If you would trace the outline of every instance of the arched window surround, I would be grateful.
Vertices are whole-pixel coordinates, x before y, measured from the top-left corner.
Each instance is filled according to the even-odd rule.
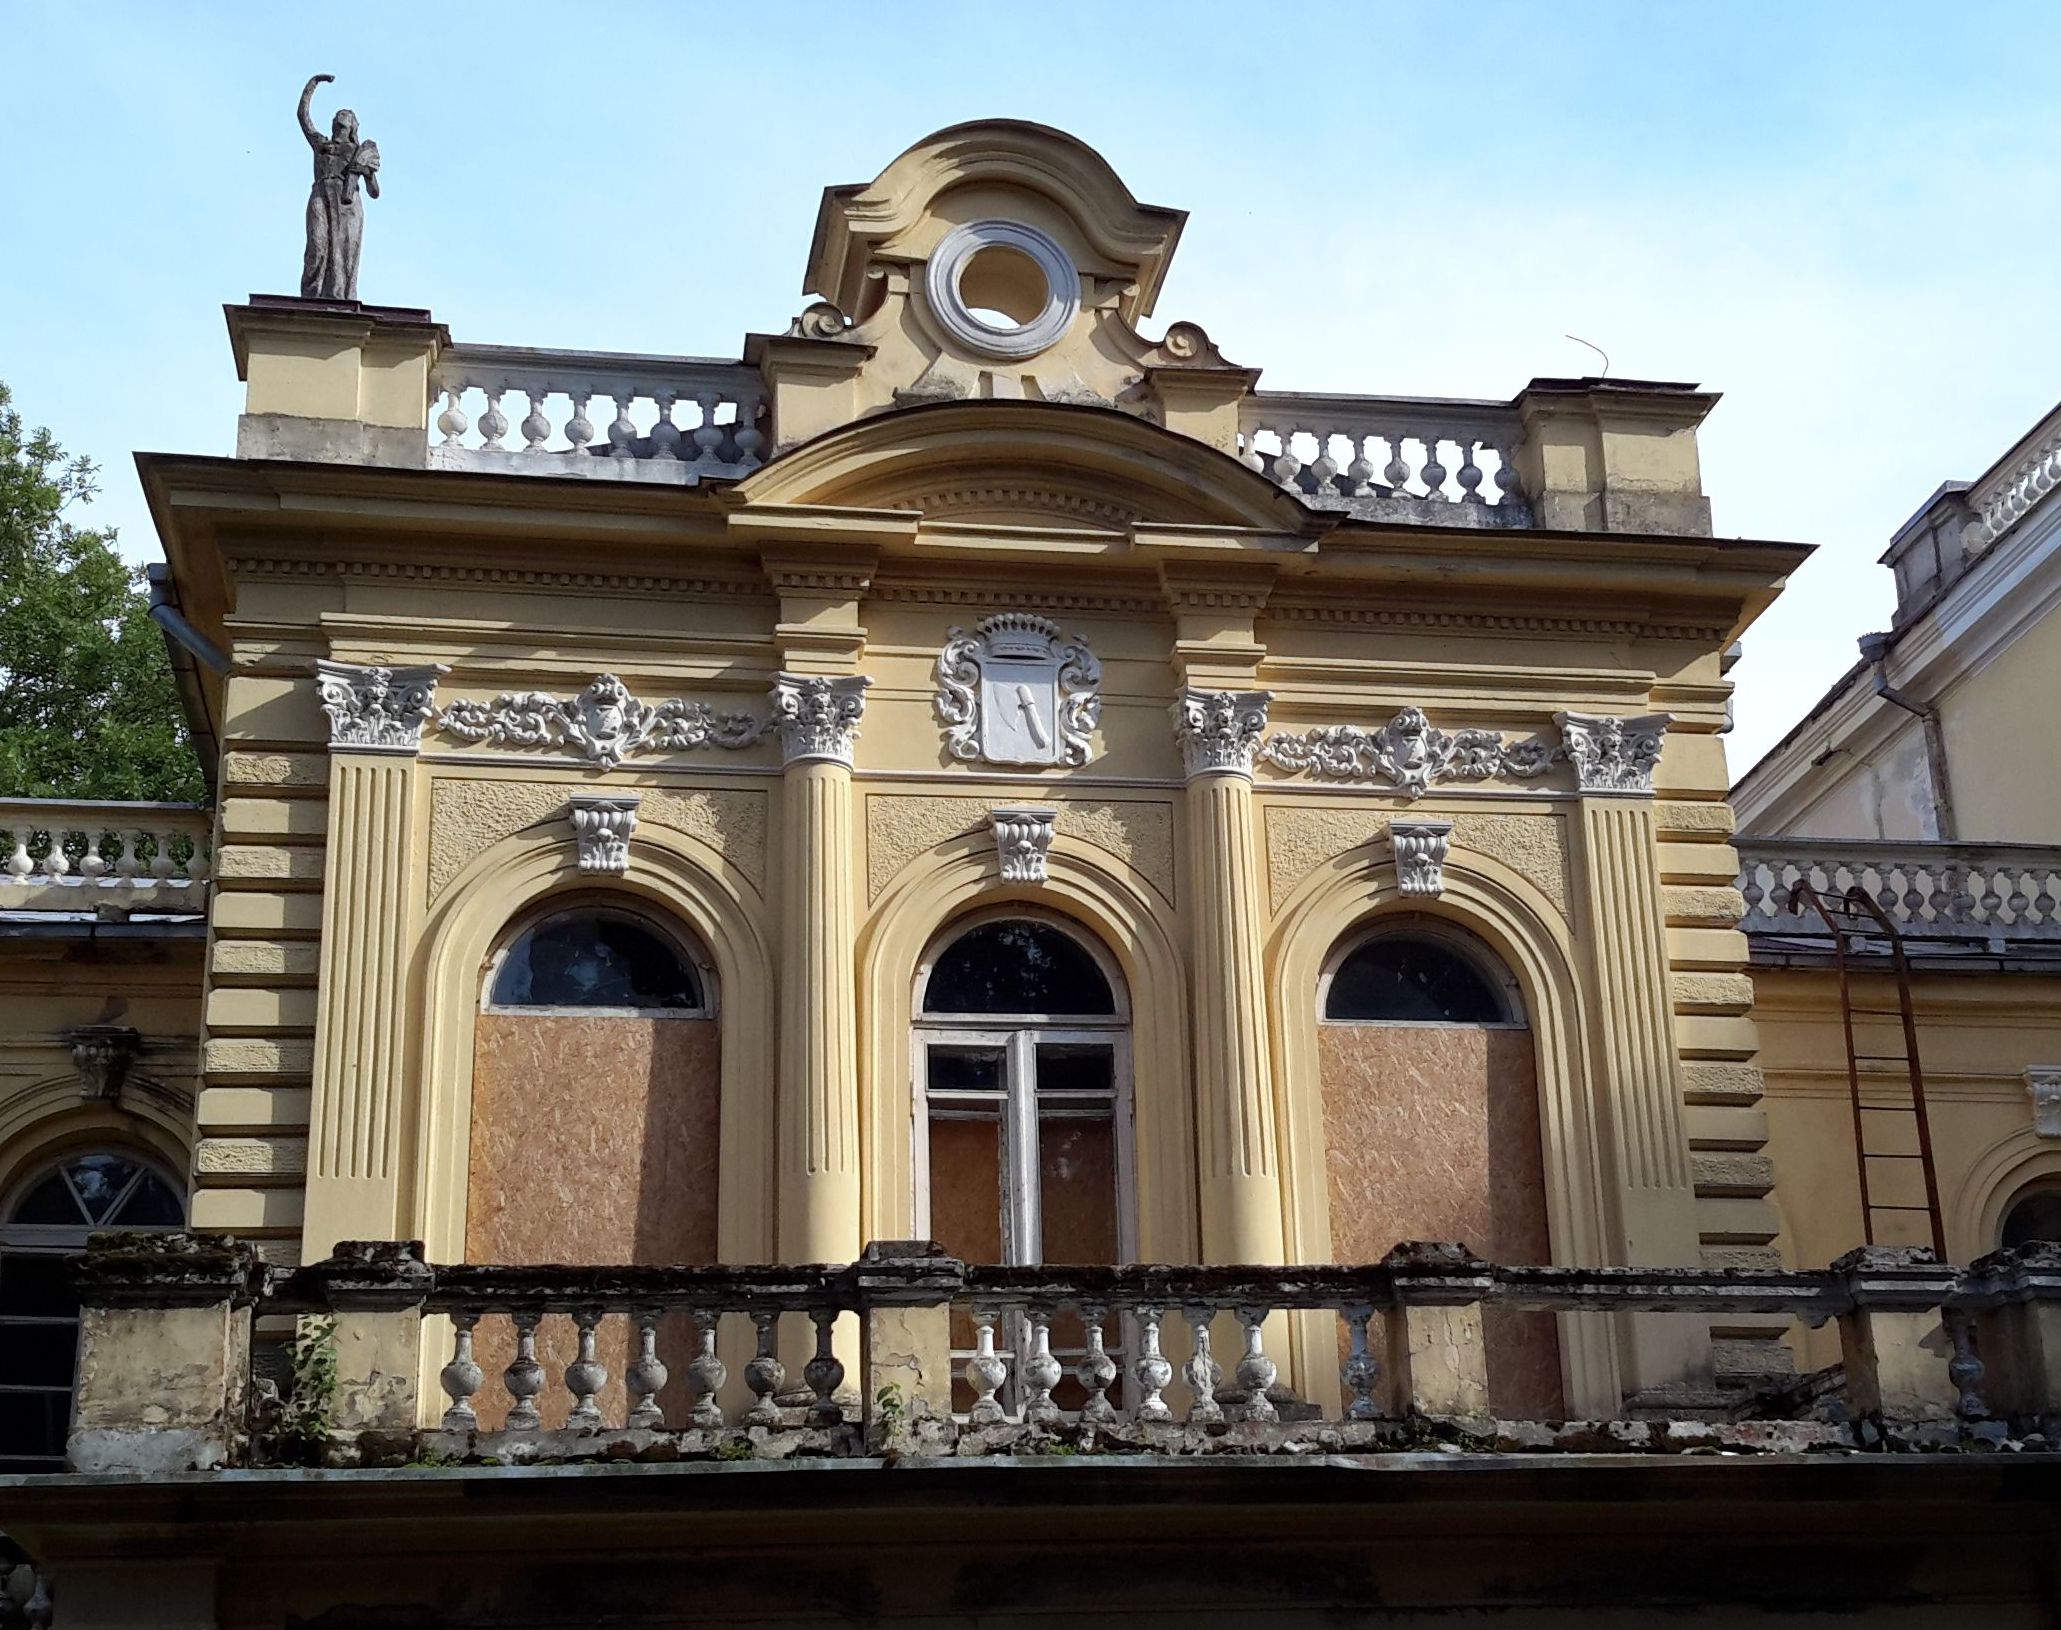
[[[686,926],[637,896],[604,893],[553,894],[505,925],[481,973],[479,1011],[507,1015],[574,1015],[597,1018],[616,1017],[711,1020],[719,1017],[719,990],[715,963]],[[691,971],[701,997],[695,1006],[615,1006],[576,1004],[502,1003],[493,995],[508,956],[526,936],[557,921],[589,916],[628,923],[660,940]]]
[[[1317,986],[1315,1012],[1320,1023],[1333,1026],[1446,1027],[1457,1024],[1474,1024],[1480,1028],[1525,1029],[1530,1027],[1522,988],[1514,972],[1495,951],[1472,933],[1447,920],[1417,912],[1388,912],[1373,915],[1339,938],[1324,962]],[[1381,940],[1415,939],[1435,945],[1466,965],[1487,984],[1501,1007],[1501,1016],[1492,1020],[1369,1018],[1343,1018],[1330,1016],[1332,985],[1340,969],[1362,948]]]
[[[928,1237],[931,1229],[930,1122],[933,1108],[932,1059],[936,1049],[988,1049],[1001,1055],[1016,1140],[1035,1140],[1038,1111],[1029,1088],[1038,1046],[1108,1048],[1111,1060],[1111,1112],[1114,1136],[1117,1257],[1124,1262],[1136,1259],[1138,1218],[1129,985],[1120,965],[1096,933],[1061,912],[1011,902],[956,915],[933,934],[918,964],[913,982],[911,1056],[913,1070],[910,1135],[917,1237]],[[1111,991],[1111,1012],[1100,1014],[982,1013],[929,1013],[926,998],[939,958],[968,934],[993,923],[1030,922],[1059,933],[1090,958]],[[1033,1184],[1010,1180],[1004,1211],[1004,1254],[1012,1260],[1029,1257],[1027,1241],[1042,1237]]]
[[[2001,1205],[1993,1243],[2000,1248],[2004,1246],[2016,1213],[2029,1204],[2044,1201],[2057,1211],[2061,1211],[2061,1175],[2048,1175],[2024,1183],[2010,1193]],[[2048,1233],[2030,1235],[2029,1238],[2061,1240],[2061,1226]]]

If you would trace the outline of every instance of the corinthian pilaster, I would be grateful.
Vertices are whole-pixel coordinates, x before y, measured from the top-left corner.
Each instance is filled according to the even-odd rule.
[[[1598,999],[1592,1010],[1591,1042],[1608,1116],[1621,1260],[1634,1265],[1692,1265],[1701,1255],[1683,1104],[1683,1075],[1674,1026],[1652,788],[1668,716],[1659,714],[1627,719],[1562,713],[1558,717],[1581,790],[1585,933]],[[1627,1320],[1628,1380],[1634,1388],[1701,1380],[1708,1368],[1708,1329],[1702,1322],[1685,1317],[1633,1316]]]
[[[1175,728],[1187,769],[1187,846],[1195,940],[1193,946],[1195,1053],[1202,1176],[1202,1244],[1207,1260],[1221,1263],[1278,1263],[1284,1252],[1278,1142],[1260,951],[1263,934],[1252,804],[1253,753],[1266,726],[1269,692],[1219,691],[1189,687],[1173,707]]]
[[[859,1115],[855,981],[856,912],[852,756],[869,681],[861,675],[807,676],[782,673],[771,696],[784,759],[782,806],[779,1245],[784,1261],[849,1261],[860,1247]]]
[[[407,1104],[406,971],[423,904],[417,755],[422,725],[432,712],[441,667],[392,668],[319,662],[316,687],[332,731],[321,948],[311,1110],[311,1143],[303,1251],[308,1260],[328,1254],[340,1238],[397,1238],[402,1228],[400,1155]]]

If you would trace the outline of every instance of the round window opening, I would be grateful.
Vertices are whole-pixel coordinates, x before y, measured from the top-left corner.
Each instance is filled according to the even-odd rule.
[[[965,224],[950,231],[932,253],[925,270],[924,292],[928,309],[951,342],[976,355],[999,360],[1025,360],[1047,349],[1065,335],[1080,312],[1080,273],[1061,245],[1043,230],[1017,222],[988,220]]]
[[[998,244],[979,249],[964,265],[958,280],[959,302],[976,321],[999,332],[1014,333],[1039,317],[1048,302],[1050,293],[1043,271],[1031,257],[1012,247]]]

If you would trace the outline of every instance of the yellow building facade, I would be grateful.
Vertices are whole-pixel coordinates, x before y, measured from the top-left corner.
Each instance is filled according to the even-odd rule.
[[[1846,1308],[1792,1275],[1844,1251],[1776,1181],[1823,1182],[1811,1099],[1764,1103],[1757,997],[1792,1050],[1822,1047],[1822,1022],[1750,963],[1726,758],[1728,652],[1806,553],[1799,545],[1713,537],[1695,443],[1715,395],[1673,383],[1541,379],[1499,403],[1270,392],[1188,321],[1146,332],[1184,217],[1135,200],[1100,155],[1044,127],[991,121],[938,132],[864,184],[826,191],[803,280],[815,303],[726,362],[461,344],[425,311],[257,297],[227,313],[246,402],[235,458],[141,457],[169,568],[158,597],[216,792],[211,817],[132,842],[119,812],[0,807],[16,845],[1,972],[14,1001],[0,1200],[64,1178],[86,1211],[121,1157],[178,1187],[190,1226],[260,1260],[256,1338],[277,1341],[343,1243],[419,1241],[427,1262],[489,1271],[849,1264],[925,1239],[970,1264],[1370,1265],[1399,1241],[1453,1241],[1519,1273],[1503,1303],[1467,1313],[1491,1281],[1379,1313],[1391,1383],[1408,1411],[1542,1422],[1724,1409],[1788,1367],[1789,1310]],[[540,1429],[659,1421],[666,1370],[640,1369],[674,1327],[600,1290],[498,1323],[436,1293],[395,1333],[337,1292],[344,1393],[364,1430],[508,1432],[552,1373]],[[1371,1419],[1368,1294],[1283,1287],[1167,1313],[1165,1363],[1235,1375],[1245,1419]],[[788,1290],[704,1332],[697,1412],[748,1399],[775,1425],[778,1358],[816,1387],[815,1424],[884,1405],[881,1312]],[[1163,1288],[1107,1330],[1085,1292],[1054,1319],[953,1304],[950,1411],[982,1425],[984,1363],[1017,1351],[1035,1425],[1054,1353],[1090,1387],[1106,1338],[1154,1401]],[[90,1293],[72,1465],[132,1469],[121,1398]],[[210,1573],[218,1622],[258,1622],[292,1595]],[[81,1093],[94,1025],[130,1064],[124,1092]],[[118,918],[149,952],[118,959],[100,920]],[[77,1249],[14,1221],[16,1253]],[[1189,1388],[1190,1423],[1213,1424],[1214,1381]],[[1624,1271],[1578,1292],[1542,1269]]]

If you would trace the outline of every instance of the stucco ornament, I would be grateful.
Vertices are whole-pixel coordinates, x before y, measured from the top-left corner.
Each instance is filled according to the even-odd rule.
[[[936,664],[935,710],[946,729],[946,750],[959,760],[1030,766],[1085,765],[1092,757],[1092,737],[1100,717],[1100,664],[1086,643],[1040,615],[1010,612],[989,616],[970,634],[954,626]]]
[[[1527,780],[1545,772],[1559,755],[1553,745],[1534,737],[1508,743],[1499,732],[1476,729],[1448,732],[1432,726],[1423,711],[1413,706],[1402,709],[1389,722],[1371,730],[1349,725],[1319,727],[1298,734],[1277,733],[1267,738],[1261,753],[1268,763],[1281,770],[1340,781],[1393,783],[1407,798],[1418,798],[1437,781],[1484,781],[1500,774]]]
[[[864,676],[809,676],[780,673],[770,694],[775,728],[779,735],[785,764],[817,758],[850,765],[864,708],[865,691],[872,681]]]
[[[562,698],[546,693],[503,693],[486,702],[470,699],[454,700],[437,717],[442,730],[463,740],[490,745],[537,748],[561,744],[572,746],[598,767],[609,771],[634,754],[718,747],[733,750],[753,745],[765,735],[768,724],[747,713],[717,713],[709,704],[673,698],[653,705],[638,701],[616,675],[604,673],[574,697]]]
[[[1172,706],[1175,734],[1182,748],[1186,774],[1191,778],[1210,773],[1230,773],[1251,777],[1255,753],[1267,723],[1267,710],[1273,694],[1264,690],[1224,691],[1185,688]]]
[[[1665,732],[1672,720],[1670,714],[1660,713],[1625,718],[1564,712],[1554,715],[1562,731],[1564,756],[1574,765],[1580,792],[1652,794],[1653,773],[1661,755]]]
[[[1043,883],[1048,877],[1048,855],[1055,836],[1057,811],[1050,807],[1028,806],[997,806],[990,811],[992,830],[997,848],[1000,878],[1006,882]]]
[[[638,793],[603,794],[578,792],[569,799],[569,815],[574,832],[579,870],[584,874],[626,875],[629,868],[630,842],[636,828],[638,809],[643,797]]]
[[[418,752],[423,725],[434,713],[436,684],[449,669],[441,665],[402,667],[363,666],[320,660],[316,664],[318,697],[331,726],[330,748],[402,753]]]
[[[2061,1066],[2029,1066],[2024,1074],[2032,1107],[2035,1131],[2038,1136],[2049,1139],[2061,1139]]]
[[[132,1066],[141,1049],[141,1036],[135,1029],[121,1026],[94,1025],[78,1028],[67,1037],[74,1069],[80,1084],[80,1096],[86,1100],[119,1104]]]
[[[1448,856],[1453,825],[1449,820],[1398,821],[1390,822],[1389,832],[1400,894],[1406,897],[1437,898],[1444,893],[1443,870]]]

